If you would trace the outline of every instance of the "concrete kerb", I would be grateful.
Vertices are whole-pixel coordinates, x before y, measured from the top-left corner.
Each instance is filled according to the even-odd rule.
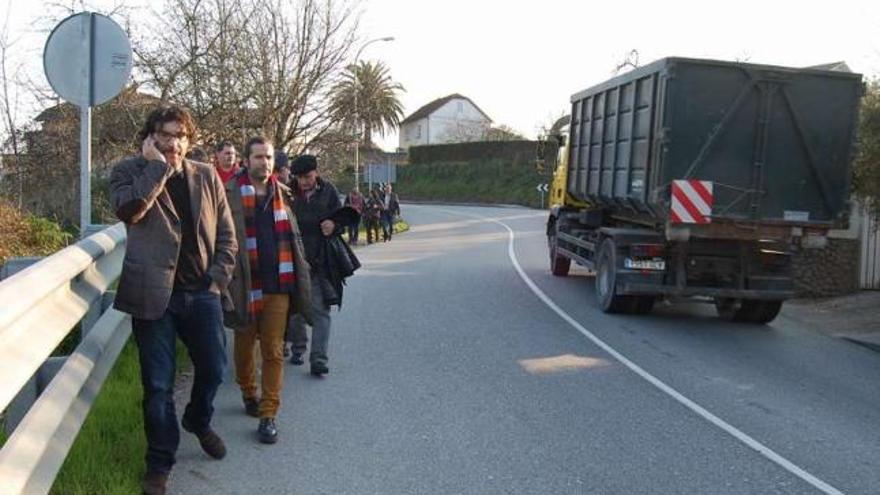
[[[789,319],[799,325],[830,336],[847,340],[880,353],[880,291],[865,290],[838,297],[814,299],[796,299],[788,301],[784,304],[780,317]]]

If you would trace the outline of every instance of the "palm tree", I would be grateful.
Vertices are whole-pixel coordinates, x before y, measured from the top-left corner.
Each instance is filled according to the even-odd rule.
[[[393,81],[386,66],[381,62],[360,61],[357,66],[353,65],[348,67],[342,76],[342,80],[335,85],[331,93],[334,111],[339,119],[364,130],[359,144],[371,147],[373,132],[384,138],[386,130],[397,128],[403,116],[403,108],[397,94],[406,90],[401,84]],[[355,112],[354,90],[357,90],[357,112]]]

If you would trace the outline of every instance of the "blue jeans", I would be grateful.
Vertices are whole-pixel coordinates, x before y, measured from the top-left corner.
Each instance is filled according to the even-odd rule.
[[[392,238],[393,230],[394,223],[393,214],[387,212],[383,212],[380,220],[383,232],[383,240],[389,240]]]
[[[187,349],[194,367],[194,380],[189,401],[184,412],[185,421],[197,432],[203,431],[209,427],[214,408],[213,401],[226,367],[226,338],[222,323],[220,296],[207,290],[197,291],[174,291],[164,314],[159,320],[145,320],[133,318],[132,327],[139,354],[143,392],[144,425],[148,446],[146,456],[147,471],[168,473],[175,462],[175,456],[179,442],[179,432],[173,397],[175,374],[175,359],[176,337],[180,337]]]
[[[312,315],[313,319],[311,351],[309,357],[310,363],[328,364],[328,351],[331,322],[330,307],[325,304],[321,289],[320,275],[312,273],[311,281]],[[288,334],[289,339],[292,343],[292,351],[297,354],[302,355],[306,352],[309,340],[306,321],[301,315],[296,314],[291,317],[289,326],[291,330]]]

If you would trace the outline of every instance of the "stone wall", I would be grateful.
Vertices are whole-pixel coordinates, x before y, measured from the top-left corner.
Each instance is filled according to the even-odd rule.
[[[859,267],[860,244],[858,239],[841,239],[829,238],[827,246],[819,249],[804,249],[796,253],[793,257],[793,264],[794,284],[798,297],[833,297],[857,291],[859,287],[858,271]]]

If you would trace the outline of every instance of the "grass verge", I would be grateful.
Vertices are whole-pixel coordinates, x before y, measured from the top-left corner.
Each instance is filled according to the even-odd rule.
[[[141,404],[142,392],[137,351],[134,341],[130,339],[123,349],[113,369],[104,384],[68,456],[57,477],[50,493],[58,495],[127,494],[140,493],[140,480],[145,469],[143,460],[146,450]],[[177,350],[177,370],[188,368],[189,364],[183,344],[178,341]]]
[[[409,225],[402,219],[395,222],[393,231],[395,236],[407,231],[410,229]],[[359,230],[359,239],[366,239],[366,231],[364,227],[363,228],[363,221]],[[347,242],[350,242],[346,232],[343,236]],[[380,236],[381,234],[381,226],[380,228]]]

